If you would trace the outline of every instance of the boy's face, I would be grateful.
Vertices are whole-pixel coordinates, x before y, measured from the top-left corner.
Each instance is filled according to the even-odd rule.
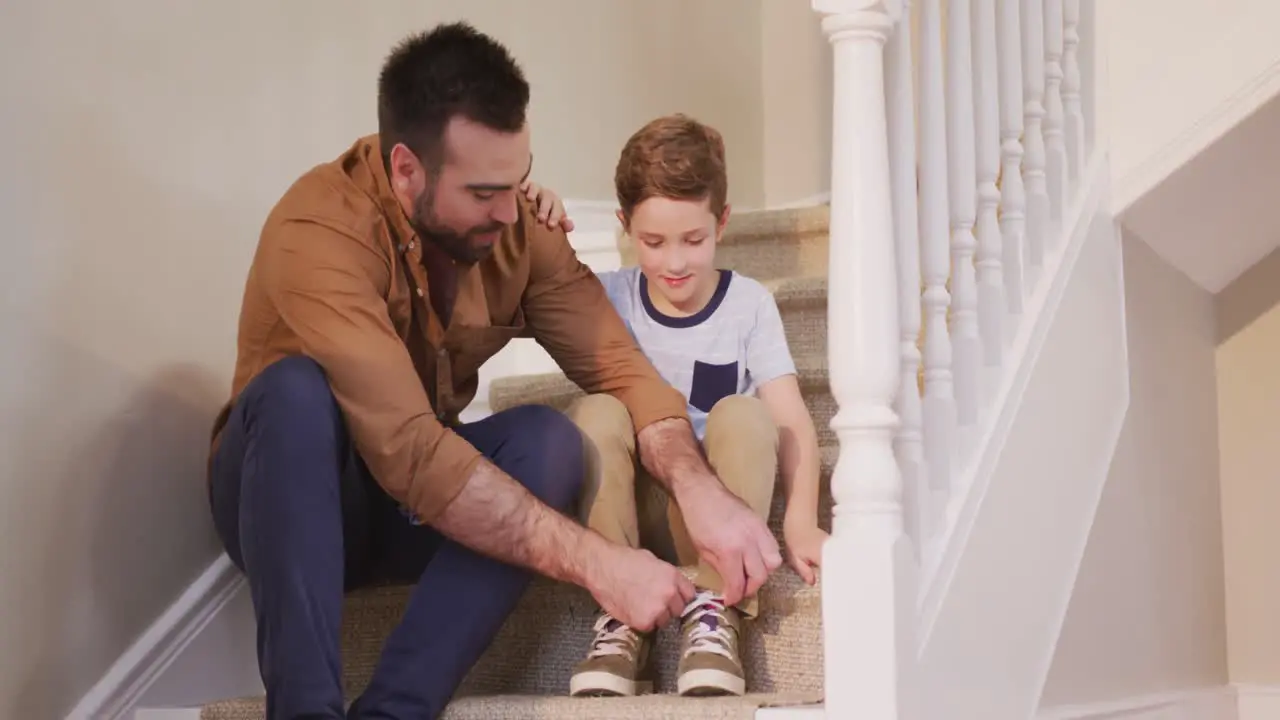
[[[634,208],[629,224],[620,212],[619,217],[636,244],[639,264],[649,283],[651,290],[674,308],[688,313],[697,312],[709,299],[720,279],[714,264],[715,248],[722,235],[730,213],[729,206],[718,218],[710,209],[709,200],[678,200],[662,197],[652,197],[641,202]]]

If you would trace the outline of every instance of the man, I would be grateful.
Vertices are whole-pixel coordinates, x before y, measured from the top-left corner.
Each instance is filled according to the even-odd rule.
[[[755,592],[782,559],[766,525],[719,482],[698,451],[681,395],[661,380],[631,339],[593,274],[577,260],[563,232],[541,225],[519,193],[531,165],[527,82],[505,48],[464,24],[451,24],[404,41],[388,58],[379,78],[378,135],[359,140],[337,160],[307,172],[286,192],[265,223],[244,293],[232,400],[216,420],[210,470],[210,496],[215,525],[231,559],[247,574],[258,624],[258,654],[270,719],[343,718],[338,638],[343,590],[378,581],[417,582],[401,623],[388,639],[371,683],[348,713],[353,718],[435,718],[513,609],[533,571],[586,588],[611,613],[636,628],[654,628],[679,615],[694,589],[679,571],[646,552],[611,543],[567,518],[584,475],[582,436],[567,418],[543,406],[517,408],[465,426],[456,419],[475,393],[478,367],[517,335],[533,335],[587,393],[606,393],[622,401],[632,418],[641,461],[681,507],[694,545],[725,579],[731,599]]]

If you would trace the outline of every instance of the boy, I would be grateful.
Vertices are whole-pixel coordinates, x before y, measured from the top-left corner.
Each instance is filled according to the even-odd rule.
[[[819,458],[815,428],[800,393],[779,312],[770,292],[756,280],[714,266],[715,250],[729,218],[723,138],[717,131],[681,114],[654,119],[634,134],[623,148],[614,174],[620,221],[635,245],[639,266],[598,274],[611,301],[658,372],[685,395],[694,430],[721,482],[767,520],[779,464],[787,502],[783,533],[791,566],[812,585],[826,534],[817,525]],[[608,395],[582,398],[566,411],[588,439],[588,470],[580,509],[584,523],[614,542],[647,549],[690,570],[699,595],[684,609],[677,686],[682,695],[743,694],[746,685],[739,650],[742,619],[756,616],[756,598],[746,598],[735,607],[725,607],[722,582],[689,541],[679,509],[636,462],[634,429],[623,405]],[[650,683],[642,681],[651,640],[601,611],[595,625],[596,637],[570,681],[572,695],[632,695]],[[542,191],[535,186],[527,190],[533,199]]]

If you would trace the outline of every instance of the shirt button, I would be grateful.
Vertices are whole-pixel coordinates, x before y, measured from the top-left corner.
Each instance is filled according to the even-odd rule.
[[[418,288],[417,290],[417,294],[420,298],[424,296],[424,292],[422,288]]]

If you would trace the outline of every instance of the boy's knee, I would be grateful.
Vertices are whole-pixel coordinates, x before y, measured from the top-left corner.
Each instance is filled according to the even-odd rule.
[[[775,448],[778,442],[777,427],[766,405],[757,397],[746,395],[730,395],[717,402],[707,416],[705,439],[706,443],[715,443],[720,437],[731,438],[736,442]]]
[[[621,442],[629,449],[634,448],[635,431],[629,411],[621,401],[609,394],[590,394],[575,400],[564,413],[591,442]]]
[[[514,438],[521,446],[522,467],[508,469],[535,497],[555,509],[566,512],[572,508],[580,491],[584,475],[583,440],[578,428],[561,413],[546,405],[528,405],[505,411],[517,415],[518,438]]]

